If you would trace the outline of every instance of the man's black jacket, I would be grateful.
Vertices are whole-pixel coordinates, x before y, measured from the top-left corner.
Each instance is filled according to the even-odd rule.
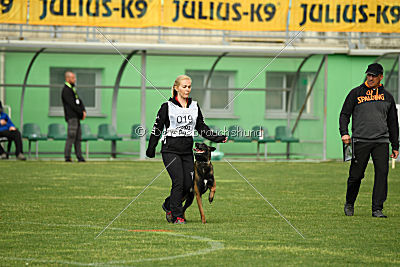
[[[164,129],[168,129],[170,125],[168,110],[168,103],[166,102],[161,105],[161,107],[158,112],[156,120],[152,130],[146,153],[147,156],[151,158],[155,156],[155,149]],[[161,152],[164,153],[171,152],[169,153],[184,154],[193,154],[193,137],[190,136],[186,137],[172,137],[168,136],[162,144]],[[216,133],[211,131],[209,127],[205,123],[199,105],[198,107],[198,116],[196,122],[195,128],[200,135],[214,142],[218,143],[223,141],[227,137],[224,135],[219,135]],[[181,107],[181,105],[175,98],[171,98],[168,100]],[[188,98],[187,106],[190,106],[192,99]]]
[[[85,107],[81,99],[79,97],[79,104],[76,103],[76,99],[75,94],[72,88],[71,88],[66,84],[65,84],[62,91],[62,104],[63,102],[65,120],[67,121],[72,118],[76,118],[80,120],[83,118],[83,112],[85,111]]]
[[[339,128],[341,136],[348,135],[348,125],[352,115],[352,137],[360,141],[369,142],[390,142],[393,150],[399,150],[399,126],[396,106],[393,96],[380,85],[377,89],[369,88],[364,82],[363,84],[351,90],[346,99],[341,110],[339,122],[340,128]]]

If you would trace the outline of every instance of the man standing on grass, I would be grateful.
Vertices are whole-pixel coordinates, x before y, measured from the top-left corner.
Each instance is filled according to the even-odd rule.
[[[75,87],[76,77],[74,73],[68,70],[65,74],[65,83],[64,87],[62,91],[62,104],[63,102],[65,120],[67,121],[68,125],[67,137],[64,154],[66,162],[71,162],[71,156],[72,144],[74,144],[75,152],[77,158],[79,162],[86,162],[82,155],[81,148],[81,131],[80,120],[84,120],[86,117],[86,112],[85,107],[82,101],[78,95]]]
[[[344,208],[345,216],[354,216],[354,204],[358,194],[361,182],[364,177],[364,173],[371,154],[375,172],[374,185],[372,199],[372,217],[386,218],[387,216],[382,213],[384,203],[387,197],[387,179],[389,168],[389,141],[393,150],[390,157],[397,159],[399,152],[399,129],[397,111],[393,96],[386,90],[380,82],[383,78],[383,68],[379,63],[375,63],[368,66],[366,73],[367,77],[366,82],[351,90],[344,103],[341,111],[339,120],[341,139],[346,144],[353,142],[353,152],[347,185],[346,202]],[[348,125],[352,115],[352,138],[350,138],[348,130]]]

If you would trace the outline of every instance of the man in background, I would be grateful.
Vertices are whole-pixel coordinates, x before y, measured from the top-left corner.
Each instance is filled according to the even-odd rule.
[[[346,144],[353,142],[353,152],[347,185],[346,202],[344,208],[344,212],[346,216],[354,216],[354,204],[357,197],[362,179],[370,157],[371,155],[373,161],[375,174],[372,201],[372,217],[386,218],[387,216],[382,213],[384,203],[387,197],[387,180],[389,168],[389,143],[391,143],[392,150],[391,157],[397,159],[399,152],[399,129],[397,111],[393,96],[385,90],[381,82],[383,78],[383,67],[377,63],[369,65],[366,72],[367,76],[366,82],[351,90],[346,99],[343,105],[339,120],[341,139]],[[348,130],[348,125],[350,121],[350,116],[352,116],[352,137],[351,139]]]
[[[72,144],[74,144],[75,152],[78,162],[86,162],[82,155],[81,146],[81,131],[80,120],[84,120],[86,117],[86,112],[85,107],[82,101],[78,95],[75,87],[76,77],[74,73],[68,70],[65,74],[65,84],[62,90],[62,101],[64,109],[64,115],[65,119],[68,124],[67,138],[65,146],[64,154],[66,162],[72,162],[71,157]]]
[[[26,160],[25,156],[23,154],[23,148],[21,134],[17,128],[15,126],[7,114],[3,112],[3,107],[1,101],[0,102],[0,137],[5,137],[10,141],[14,141],[15,145],[15,153],[18,160]],[[7,155],[1,146],[0,147],[1,159],[7,159]]]

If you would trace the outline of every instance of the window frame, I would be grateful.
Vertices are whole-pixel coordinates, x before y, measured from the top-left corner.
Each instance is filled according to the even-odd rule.
[[[76,74],[77,78],[77,82],[76,86],[78,89],[78,95],[79,93],[79,73],[86,73],[95,74],[95,86],[94,84],[95,92],[95,107],[89,107],[85,106],[86,112],[87,110],[88,117],[106,117],[106,115],[101,112],[101,89],[98,89],[97,86],[100,86],[102,81],[102,75],[103,69],[99,68],[79,68],[57,67],[50,67],[49,71],[51,76],[51,69],[58,69],[64,72],[69,70]],[[64,111],[63,106],[51,106],[51,88],[49,88],[49,116],[64,116]]]
[[[203,106],[199,106],[201,107],[203,115],[209,118],[239,118],[234,115],[234,100],[235,94],[233,90],[228,90],[228,108],[220,108],[222,109],[215,108],[211,108],[211,92],[212,88],[207,89],[203,87],[204,88],[196,88],[196,89],[205,91],[204,100]],[[217,74],[220,75],[226,75],[228,78],[228,88],[234,89],[235,81],[236,71],[226,71],[221,70],[217,71],[214,71],[213,75]],[[184,72],[190,77],[193,75],[203,75],[203,84],[205,84],[209,73],[209,71],[201,70],[188,69]]]
[[[264,110],[266,119],[280,119],[287,118],[288,116],[287,98],[289,91],[283,90],[282,93],[282,99],[283,109],[267,109],[267,103],[266,99],[268,90],[266,91],[265,96],[265,106]],[[304,112],[303,110],[302,118],[309,119],[318,119],[314,114],[314,92],[313,92],[308,100]],[[292,89],[287,87],[288,79],[289,74],[295,74],[295,72],[272,71],[270,72],[266,72],[266,88],[268,89],[268,75],[272,73],[277,75],[282,74],[280,75],[285,75],[283,79],[284,83],[281,89]],[[312,72],[303,72],[303,74],[306,74],[307,80],[307,88],[306,95],[311,88],[311,83],[316,73]],[[296,118],[299,112],[291,110],[290,114],[290,118]],[[292,106],[294,100],[292,98]],[[276,89],[275,87],[271,89]]]
[[[288,88],[287,87],[287,77],[286,72],[268,72],[267,71],[266,76],[268,76],[268,74],[279,76],[280,75],[285,74],[283,77],[283,83],[282,88],[270,87],[272,89],[282,89],[282,90],[281,94],[282,96],[282,109],[268,109],[267,106],[267,100],[266,102],[268,91],[265,92],[265,99],[266,103],[265,110],[266,114],[272,114],[270,115],[277,114],[287,113],[287,105],[286,100],[288,91],[284,90],[283,89],[290,89]],[[268,77],[266,77],[266,87],[268,90]],[[274,92],[278,92],[280,91],[274,90]]]

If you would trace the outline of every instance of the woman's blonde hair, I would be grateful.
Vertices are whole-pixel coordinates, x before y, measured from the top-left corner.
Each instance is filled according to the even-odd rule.
[[[171,94],[172,92],[172,97],[175,97],[177,94],[177,90],[176,92],[175,87],[178,87],[180,84],[182,80],[190,80],[192,83],[192,79],[189,76],[185,75],[179,75],[176,79],[172,88]]]

